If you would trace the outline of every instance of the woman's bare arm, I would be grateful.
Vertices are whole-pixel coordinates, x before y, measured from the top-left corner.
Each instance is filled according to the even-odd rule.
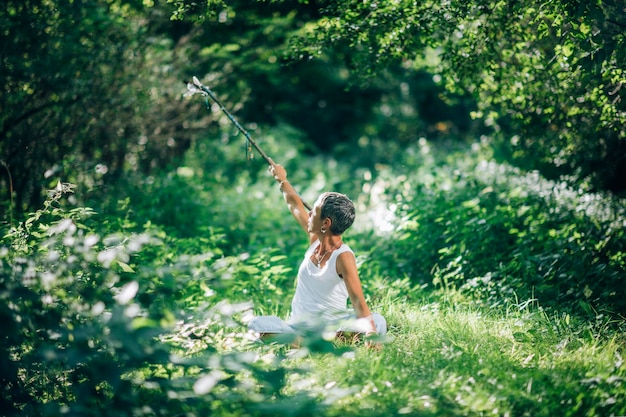
[[[372,331],[371,333],[376,333],[376,328],[368,306],[365,300],[360,279],[358,273],[355,257],[351,252],[342,252],[337,259],[337,272],[343,279],[346,285],[347,290],[357,318],[368,318],[371,325]]]
[[[308,231],[308,211],[304,205],[301,198],[290,183],[288,182],[286,170],[280,165],[274,163],[270,158],[271,164],[269,170],[279,184],[281,190],[285,201],[292,215],[308,235],[311,240],[311,235]]]

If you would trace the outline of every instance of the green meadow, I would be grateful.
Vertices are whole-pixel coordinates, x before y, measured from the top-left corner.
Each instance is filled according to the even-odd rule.
[[[624,277],[624,206],[617,200],[578,190],[496,162],[484,148],[459,147],[440,149],[425,142],[401,154],[399,168],[380,166],[377,171],[352,170],[333,159],[295,157],[286,161],[305,199],[328,187],[354,195],[360,217],[345,237],[356,252],[364,289],[371,308],[387,317],[390,332],[377,349],[335,340],[321,329],[308,332],[299,348],[287,342],[261,343],[247,330],[246,323],[254,314],[288,315],[296,268],[307,243],[264,167],[256,161],[259,172],[238,177],[233,184],[220,184],[219,175],[204,176],[191,157],[186,166],[129,193],[114,205],[91,208],[71,205],[73,196],[81,191],[61,183],[42,207],[2,239],[3,315],[7,328],[4,343],[8,384],[3,401],[24,415],[182,415],[259,416],[263,415],[570,416],[616,416],[625,415],[623,289],[615,284]],[[288,154],[289,145],[275,139],[276,154]],[[312,175],[334,166],[333,176]]]

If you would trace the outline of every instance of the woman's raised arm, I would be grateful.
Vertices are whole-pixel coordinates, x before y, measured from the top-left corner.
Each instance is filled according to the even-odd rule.
[[[270,158],[271,164],[269,168],[270,172],[279,184],[280,189],[283,194],[284,199],[290,211],[293,216],[308,235],[310,235],[308,228],[308,212],[301,198],[287,179],[287,171],[280,165],[274,163]]]

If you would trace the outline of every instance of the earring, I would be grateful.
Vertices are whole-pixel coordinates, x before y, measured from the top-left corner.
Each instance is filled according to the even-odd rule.
[[[320,227],[320,231],[323,233],[326,233],[327,229],[326,229],[322,227],[321,229]]]

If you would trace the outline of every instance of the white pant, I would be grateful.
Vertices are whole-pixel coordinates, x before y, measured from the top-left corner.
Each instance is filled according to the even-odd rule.
[[[304,327],[333,327],[337,325],[337,331],[344,331],[360,333],[365,333],[369,328],[369,321],[363,322],[367,319],[356,319],[356,316],[352,315],[335,320],[329,320],[322,323],[325,326],[320,326],[320,319],[302,320],[287,322],[275,316],[262,316],[254,317],[248,324],[249,329],[259,333],[269,333],[273,334],[288,333],[298,333],[298,329]],[[385,318],[379,314],[373,312],[372,318],[376,327],[377,334],[381,336],[385,336],[387,332],[387,324]]]

